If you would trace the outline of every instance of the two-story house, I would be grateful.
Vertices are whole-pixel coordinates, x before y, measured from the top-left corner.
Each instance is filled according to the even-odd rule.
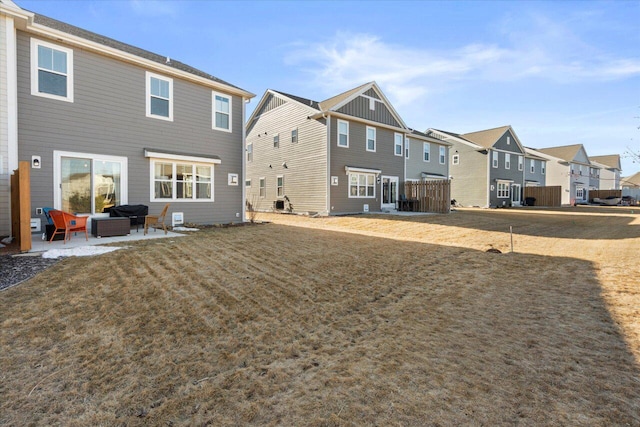
[[[525,177],[525,187],[542,187],[546,186],[546,159],[540,155],[537,151],[529,147],[525,147],[525,163],[524,167]]]
[[[620,155],[616,154],[611,155],[591,156],[588,158],[592,164],[600,169],[595,168],[599,175],[598,189],[605,190],[616,190],[621,189],[620,183],[621,173],[622,171],[621,166]]]
[[[416,130],[411,129],[409,134],[405,136],[406,151],[405,149],[406,167],[405,181],[416,182],[434,180],[449,180],[449,148],[451,144],[440,139],[435,138]]]
[[[376,83],[371,82],[320,102],[273,90],[267,90],[246,124],[247,154],[247,168],[246,183],[247,203],[255,210],[283,209],[298,212],[315,212],[322,215],[369,212],[376,212],[395,209],[405,178],[405,157],[412,154],[406,138],[411,132]],[[446,168],[440,166],[437,156],[430,164],[439,166],[432,170],[434,174],[446,174]],[[420,167],[421,172],[432,172],[429,167]],[[427,137],[412,135],[418,141]]]
[[[546,182],[548,186],[562,186],[562,198],[561,203],[564,205],[572,205],[586,203],[589,199],[588,193],[589,189],[597,180],[592,178],[593,174],[591,170],[594,166],[590,162],[585,149],[582,144],[572,144],[574,145],[561,146],[537,149],[538,154],[547,160],[547,175]]]
[[[525,150],[510,125],[496,128],[464,134],[460,134],[436,129],[428,129],[426,134],[431,137],[451,143],[450,154],[451,198],[464,206],[494,207],[513,206],[522,205],[522,189],[525,184]]]
[[[244,143],[243,130],[245,103],[253,94],[209,74],[177,61],[20,8],[8,0],[0,0],[0,85],[2,89],[0,99],[0,234],[9,233],[9,177],[20,161],[30,161],[32,217],[38,207],[50,207],[92,216],[107,216],[108,207],[125,204],[146,204],[151,214],[159,211],[170,201],[172,212],[182,212],[186,221],[201,223],[225,223],[242,220],[244,215],[244,187],[241,182],[244,164]]]

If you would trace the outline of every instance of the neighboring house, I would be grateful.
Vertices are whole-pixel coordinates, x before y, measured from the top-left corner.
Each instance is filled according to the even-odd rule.
[[[525,163],[524,167],[525,175],[525,187],[542,187],[546,186],[546,166],[547,160],[543,157],[535,150],[525,146]]]
[[[437,180],[449,180],[449,148],[451,144],[442,140],[429,136],[424,133],[411,129],[409,134],[405,137],[406,144],[405,149],[406,169],[405,180],[415,182]]]
[[[586,203],[589,199],[588,193],[590,188],[598,181],[592,177],[595,166],[590,163],[589,158],[582,144],[575,144],[573,145],[561,146],[539,149],[537,149],[538,154],[547,159],[547,169],[546,186],[562,186],[562,198],[561,203],[564,205],[572,205]]]
[[[522,205],[522,188],[525,182],[525,150],[510,125],[497,128],[464,134],[459,134],[430,128],[425,135],[451,143],[450,152],[451,198],[464,206],[495,207]]]
[[[621,178],[621,185],[622,189],[640,189],[640,172],[639,172],[631,176]]]
[[[592,164],[598,167],[599,179],[598,189],[605,190],[616,190],[621,189],[620,183],[621,173],[621,165],[620,156],[616,154],[612,155],[590,156],[589,159]]]
[[[255,95],[181,62],[24,10],[7,0],[0,0],[0,88],[0,129],[0,235],[10,233],[8,181],[19,161],[30,161],[32,216],[36,216],[36,208],[51,207],[98,217],[109,215],[104,211],[111,206],[123,204],[146,204],[151,213],[160,211],[166,203],[171,202],[170,212],[184,212],[184,221],[200,223],[225,223],[242,220],[244,213],[244,189],[240,181],[243,174],[244,149],[243,130],[245,102]]]
[[[403,186],[405,179],[405,157],[412,154],[406,137],[412,133],[375,82],[370,82],[324,101],[319,102],[273,90],[267,90],[246,124],[247,146],[247,167],[246,184],[247,202],[255,210],[286,210],[298,212],[313,212],[323,215],[382,211],[395,209],[398,198],[404,193]],[[446,168],[439,165],[437,156],[430,164],[436,163],[436,168],[421,167],[419,171],[446,176]],[[419,135],[412,135],[416,141],[427,138]]]

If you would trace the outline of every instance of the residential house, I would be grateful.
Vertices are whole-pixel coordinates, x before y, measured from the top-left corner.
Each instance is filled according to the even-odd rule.
[[[320,102],[273,90],[266,91],[246,125],[247,147],[247,168],[246,183],[247,203],[255,210],[287,210],[297,212],[312,212],[324,215],[383,211],[395,209],[405,181],[405,158],[412,153],[406,137],[412,133],[376,83],[370,82]],[[420,171],[446,175],[446,171],[437,159],[429,164],[435,164],[437,168],[421,167]],[[426,137],[414,135],[416,141]]]
[[[21,160],[30,162],[32,217],[43,207],[52,207],[95,217],[107,216],[108,207],[125,204],[146,204],[151,212],[159,213],[166,203],[171,202],[170,212],[182,212],[185,221],[200,223],[226,223],[243,220],[244,211],[244,188],[241,184],[244,164],[244,147],[243,130],[245,103],[255,95],[249,92],[188,65],[44,16],[21,9],[9,0],[0,0],[0,88],[0,129],[0,235],[10,233],[10,213],[9,176]]]
[[[586,152],[582,144],[575,144],[573,145],[561,146],[537,149],[538,154],[547,159],[547,172],[546,182],[547,186],[562,186],[562,198],[561,203],[564,205],[572,205],[585,203],[589,200],[588,193],[589,189],[598,181],[594,178],[592,169],[597,167],[592,165]]]
[[[597,171],[599,175],[598,189],[605,190],[616,190],[621,189],[620,183],[621,173],[621,162],[620,157],[617,153],[612,155],[590,156],[589,159],[592,164],[598,167]]]
[[[626,177],[621,178],[622,196],[629,196],[634,198],[639,205],[640,203],[640,172],[638,172],[633,175]]]
[[[543,157],[535,150],[525,146],[525,163],[524,167],[525,177],[525,187],[536,187],[540,186],[542,187],[546,186],[546,166],[547,160]]]
[[[436,129],[427,130],[426,135],[452,144],[450,151],[451,197],[464,206],[494,207],[513,206],[522,205],[522,188],[525,183],[524,164],[526,152],[510,125],[497,128],[463,134],[459,134]]]
[[[411,129],[405,139],[406,147],[405,152],[406,166],[405,181],[416,182],[438,180],[449,180],[449,148],[452,144],[442,140],[426,135],[428,134]]]

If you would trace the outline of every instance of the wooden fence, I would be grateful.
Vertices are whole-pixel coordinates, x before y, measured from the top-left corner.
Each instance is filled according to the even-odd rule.
[[[534,206],[556,207],[560,207],[562,198],[562,186],[546,186],[544,187],[524,187],[524,202],[528,198],[535,198]]]
[[[405,192],[407,199],[416,201],[412,210],[419,212],[446,213],[450,212],[450,180],[432,180],[434,181],[412,182],[405,182]]]
[[[22,252],[30,251],[31,247],[31,226],[30,221],[31,211],[30,188],[30,162],[26,161],[19,161],[19,167],[11,176],[11,207],[12,229],[12,235],[16,238]]]
[[[589,190],[588,196],[590,201],[596,198],[604,199],[611,196],[621,198],[622,196],[622,190]]]

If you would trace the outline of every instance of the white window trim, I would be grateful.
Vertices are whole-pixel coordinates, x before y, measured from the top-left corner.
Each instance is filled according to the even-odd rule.
[[[492,151],[492,167],[494,168],[498,168],[499,166],[499,155],[497,151]]]
[[[524,167],[524,157],[520,155],[518,157],[518,169],[519,171],[523,171]]]
[[[376,195],[376,174],[374,173],[364,172],[360,171],[359,173],[356,169],[352,169],[347,171],[348,175],[348,183],[347,188],[348,194],[348,198],[361,199],[375,199]],[[372,176],[372,180],[373,184],[372,186],[373,190],[373,195],[371,196],[366,195],[364,196],[355,195],[357,196],[352,196],[350,191],[351,187],[351,175],[361,175]],[[366,189],[370,186],[365,186]],[[359,183],[359,178],[357,182]]]
[[[407,137],[405,137],[405,158],[408,159],[410,158],[410,139]]]
[[[273,136],[273,148],[280,148],[280,142],[279,133],[278,133]]]
[[[510,136],[507,136],[507,141],[506,139],[507,145],[509,145],[511,144]]]
[[[247,146],[247,162],[251,163],[252,161],[253,163],[253,143],[248,143]]]
[[[252,182],[250,178],[245,180],[245,187],[247,187],[251,188]]]
[[[431,159],[430,152],[431,152],[430,148],[431,144],[427,142],[423,142],[423,157],[422,155],[423,162],[430,162],[430,157]],[[425,159],[425,154],[427,154],[428,159]]]
[[[291,142],[293,143],[297,143],[299,140],[298,132],[299,132],[297,127],[292,129],[291,130]],[[295,133],[295,141],[294,138],[294,131]]]
[[[400,133],[395,132],[394,135],[394,155],[402,157],[404,155],[403,150],[404,152],[404,135]],[[400,151],[398,154],[398,147],[400,147]],[[398,141],[398,137],[400,138]]]
[[[534,159],[530,159],[530,173],[534,174],[535,172],[535,161]]]
[[[344,148],[348,148],[349,146],[349,122],[347,121],[338,119],[337,122],[337,130],[336,128],[337,136],[337,140],[336,142],[338,147]],[[340,137],[341,133],[340,130],[340,124],[342,123],[346,124],[346,145],[341,145],[340,142]]]
[[[505,153],[505,169],[509,170],[511,165],[511,157],[510,153]]]
[[[284,175],[277,175],[276,178],[276,197],[279,198],[283,198],[285,194],[284,187]],[[278,184],[278,180],[281,179],[282,179],[282,184],[280,187]],[[279,194],[279,190],[281,190],[282,194]]]
[[[511,196],[511,183],[513,182],[507,181],[497,181],[496,189],[497,191],[497,198],[502,199],[509,199]],[[503,186],[502,196],[501,194],[501,186]],[[506,195],[505,193],[506,190]]]
[[[233,114],[232,113],[232,109],[233,103],[232,96],[219,92],[212,91],[212,129],[226,132],[231,133],[233,126],[232,118]],[[217,111],[216,107],[215,96],[219,96],[229,100],[229,129],[217,127],[215,117]]]
[[[266,198],[267,191],[266,190],[266,177],[259,177],[258,197],[261,199]],[[260,194],[262,189],[264,189],[264,195],[262,195]]]
[[[61,161],[62,157],[81,158],[85,159],[90,158],[94,163],[96,160],[101,161],[120,162],[122,165],[122,169],[120,173],[121,185],[121,197],[120,195],[121,204],[128,204],[128,158],[115,156],[94,154],[90,153],[69,152],[65,151],[54,151],[53,154],[54,159],[53,182],[54,208],[58,210],[62,208],[61,204],[62,190],[60,185],[62,181]],[[101,214],[91,215],[96,216]]]
[[[439,164],[445,164],[446,162],[446,148],[442,146],[440,146],[439,149]]]
[[[168,121],[173,121],[173,101],[174,97],[173,84],[173,80],[172,78],[157,74],[146,71],[146,117]],[[151,113],[151,77],[161,80],[165,81],[169,83],[169,115],[168,117],[157,115]]]
[[[69,102],[74,102],[74,81],[73,50],[54,44],[40,40],[32,37],[30,41],[31,57],[31,94],[35,96],[64,101]],[[40,45],[67,53],[67,97],[39,92],[38,56],[38,46]]]
[[[377,138],[377,134],[376,129],[375,127],[367,126],[366,125],[365,144],[366,151],[371,152],[376,152],[377,142],[376,143]],[[369,131],[372,130],[373,132],[373,149],[369,149],[368,143],[369,141]]]
[[[209,203],[215,201],[214,193],[215,185],[214,186],[215,180],[214,176],[215,170],[215,163],[207,160],[211,159],[202,159],[207,161],[197,162],[176,158],[179,157],[185,157],[183,156],[177,156],[173,158],[161,157],[150,157],[150,202],[167,202],[169,201],[191,203]],[[197,193],[195,189],[196,187],[195,175],[194,173],[193,188],[193,194],[191,198],[177,198],[177,179],[176,168],[178,163],[183,164],[188,164],[192,166],[192,168],[196,166],[207,166],[211,168],[211,194],[210,198],[196,198]],[[171,163],[173,168],[172,193],[172,198],[155,198],[155,165],[157,162],[162,163]]]
[[[454,154],[452,157],[452,165],[459,165],[460,163],[460,155],[458,154]]]

